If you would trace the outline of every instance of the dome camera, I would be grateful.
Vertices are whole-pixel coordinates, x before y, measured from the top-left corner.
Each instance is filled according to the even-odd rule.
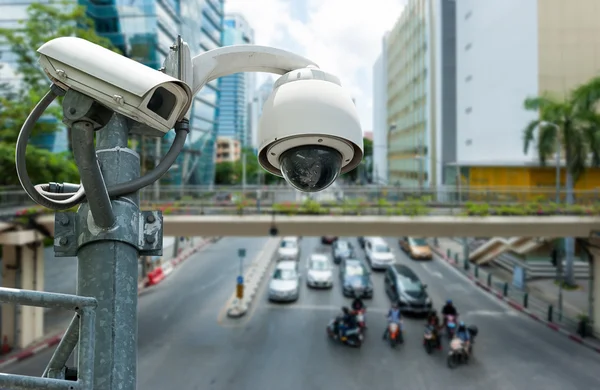
[[[350,96],[342,87],[338,78],[317,68],[305,68],[286,73],[277,80],[271,95],[264,105],[263,112],[259,122],[258,135],[260,142],[258,158],[259,164],[270,173],[284,178],[293,187],[303,192],[317,192],[326,189],[342,174],[354,169],[363,159],[363,136],[356,108]]]

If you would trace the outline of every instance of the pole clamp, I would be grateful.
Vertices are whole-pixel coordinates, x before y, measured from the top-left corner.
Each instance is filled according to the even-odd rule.
[[[91,242],[104,241],[118,241],[127,243],[137,248],[141,256],[162,256],[163,246],[163,216],[161,211],[140,211],[136,204],[123,200],[117,200],[112,202],[114,213],[116,217],[116,222],[112,228],[102,229],[95,224],[87,203],[82,204],[78,212],[60,212],[55,214],[55,222],[54,249],[56,257],[69,257],[76,256],[78,251],[82,246]]]

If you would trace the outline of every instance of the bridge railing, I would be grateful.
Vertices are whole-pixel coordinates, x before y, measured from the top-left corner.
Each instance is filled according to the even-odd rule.
[[[458,189],[452,186],[445,186],[423,189],[407,187],[373,186],[341,186],[331,187],[320,193],[304,194],[288,186],[249,186],[239,186],[162,186],[157,189],[147,188],[141,191],[142,204],[149,205],[177,203],[189,207],[197,207],[243,205],[247,208],[255,204],[263,208],[304,203],[311,200],[325,206],[353,205],[357,207],[382,209],[400,203],[411,202],[417,200],[430,207],[463,208],[470,205],[477,204],[494,207],[506,205],[521,205],[525,203],[554,203],[556,198],[556,190],[552,188],[522,188],[474,187]],[[0,187],[0,208],[5,209],[20,207],[25,208],[35,205],[22,190],[15,187],[5,188]],[[573,191],[575,203],[579,205],[591,205],[600,202],[600,189],[596,190]],[[566,191],[560,193],[561,203],[566,200]]]

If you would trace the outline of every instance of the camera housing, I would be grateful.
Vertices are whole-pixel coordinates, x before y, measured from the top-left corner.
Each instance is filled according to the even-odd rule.
[[[263,112],[259,122],[258,133],[260,144],[258,155],[259,164],[270,173],[285,178],[290,185],[303,192],[317,192],[326,189],[336,180],[340,173],[346,173],[359,165],[363,157],[363,135],[355,105],[351,97],[342,87],[338,78],[319,69],[308,67],[286,73],[276,81],[273,92],[263,106]]]
[[[66,90],[72,89],[85,95],[114,111],[145,125],[136,127],[143,130],[144,135],[161,137],[172,129],[177,121],[182,119],[192,104],[193,98],[191,88],[184,82],[132,60],[86,40],[74,37],[60,37],[47,42],[38,49],[40,65],[53,83]]]

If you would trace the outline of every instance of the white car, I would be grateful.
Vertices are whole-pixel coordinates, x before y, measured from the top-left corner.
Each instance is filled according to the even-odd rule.
[[[308,258],[307,271],[307,278],[306,282],[308,287],[319,288],[331,288],[333,285],[333,267],[328,257],[323,254],[313,254]]]
[[[365,249],[366,257],[372,269],[376,269],[383,270],[387,269],[390,265],[395,264],[396,260],[394,255],[391,249],[383,239],[379,237],[370,237],[365,240]]]
[[[298,270],[298,262],[294,261],[282,261],[277,264],[271,280],[269,284],[268,298],[272,301],[295,301],[299,298],[300,278]]]
[[[299,241],[297,237],[284,237],[282,240],[278,249],[278,260],[292,260],[297,261],[299,258],[300,250],[299,245]]]

